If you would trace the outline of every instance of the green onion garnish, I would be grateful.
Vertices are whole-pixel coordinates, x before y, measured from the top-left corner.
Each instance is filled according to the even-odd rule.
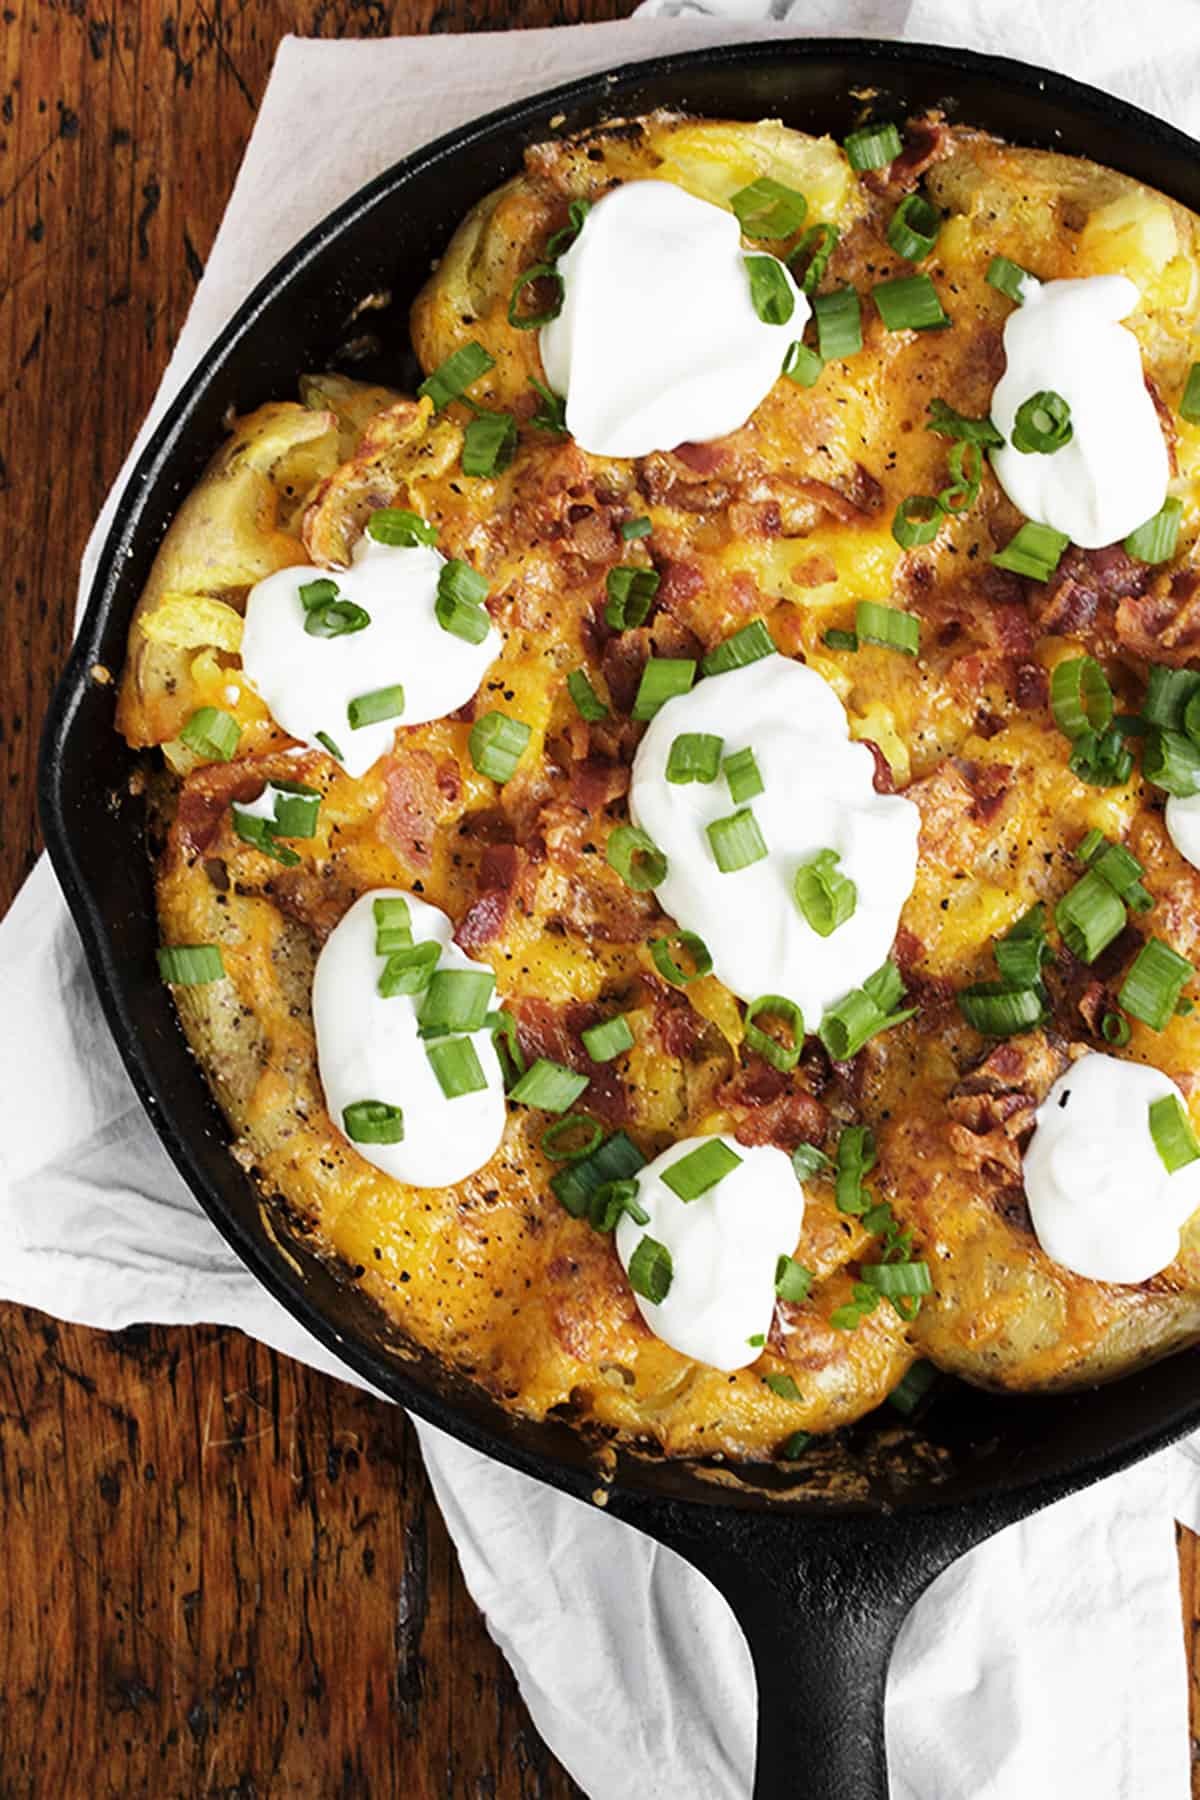
[[[524,271],[515,282],[510,294],[507,311],[508,322],[514,329],[525,330],[539,329],[559,316],[565,299],[565,280],[552,262],[539,262]],[[542,312],[527,313],[519,310],[520,297],[528,285],[543,280],[554,283],[552,297]]]
[[[1147,691],[1141,709],[1141,717],[1152,725],[1176,731],[1185,730],[1188,704],[1200,691],[1200,672],[1186,669],[1175,669],[1160,665],[1152,665],[1149,671]]]
[[[231,715],[215,707],[207,706],[198,709],[191,714],[180,733],[180,740],[196,754],[211,761],[230,761],[235,754],[241,737],[241,728]]]
[[[790,237],[803,226],[807,210],[805,195],[765,175],[758,178],[736,192],[728,202],[746,236],[761,240],[776,240]]]
[[[1173,1173],[1200,1158],[1200,1143],[1178,1095],[1170,1093],[1149,1104],[1149,1127],[1155,1146],[1168,1173]]]
[[[835,1197],[838,1210],[850,1216],[862,1216],[866,1211],[871,1198],[864,1188],[865,1177],[876,1164],[876,1150],[874,1136],[870,1128],[863,1126],[845,1127],[840,1136],[835,1155]]]
[[[354,633],[368,627],[371,622],[370,615],[360,606],[346,599],[338,599],[325,605],[311,608],[306,611],[305,622],[305,633],[324,639],[331,639]]]
[[[623,522],[620,528],[620,535],[624,541],[635,541],[650,535],[652,530],[651,520],[645,515]]]
[[[645,1159],[624,1131],[618,1131],[607,1138],[598,1148],[575,1160],[551,1178],[551,1189],[569,1214],[581,1218],[587,1211],[590,1196],[606,1182],[630,1178],[644,1166]]]
[[[638,1202],[638,1183],[631,1178],[606,1182],[594,1190],[589,1199],[587,1211],[588,1221],[594,1230],[602,1234],[612,1233],[623,1214],[628,1213],[639,1225],[649,1224],[649,1214]]]
[[[888,123],[863,127],[849,134],[842,145],[852,170],[860,173],[889,165],[901,152],[901,140],[899,130],[894,123]]]
[[[426,1055],[445,1097],[451,1099],[486,1089],[486,1078],[473,1043],[469,1037],[453,1037],[426,1044]]]
[[[789,1436],[777,1453],[777,1460],[791,1461],[798,1460],[811,1442],[812,1434],[802,1430],[798,1430]]]
[[[1104,732],[1111,722],[1113,713],[1113,695],[1103,669],[1092,657],[1084,655],[1061,662],[1053,669],[1050,685],[1051,708],[1058,727],[1069,739],[1076,739],[1087,731]]]
[[[788,1255],[781,1255],[777,1261],[775,1275],[775,1292],[779,1298],[792,1303],[800,1303],[807,1299],[814,1277],[812,1272]]]
[[[1012,988],[1006,981],[975,984],[960,991],[957,997],[959,1007],[968,1024],[985,1036],[1006,1037],[1027,1030],[1041,1022],[1045,1014],[1044,1001],[1035,987]]]
[[[234,833],[242,840],[249,843],[266,855],[273,858],[285,866],[294,867],[301,861],[296,852],[276,840],[274,821],[254,815],[234,803],[230,808]]]
[[[606,845],[606,859],[627,885],[635,892],[645,892],[659,885],[665,878],[668,868],[668,860],[645,831],[631,825],[617,827],[611,832]]]
[[[855,627],[858,643],[872,643],[912,656],[918,655],[920,640],[920,626],[916,615],[872,601],[861,601],[856,604]]]
[[[355,730],[401,717],[404,710],[404,689],[399,683],[352,698],[347,706],[347,716],[350,727]]]
[[[1012,447],[1022,453],[1054,454],[1070,442],[1073,435],[1069,403],[1054,390],[1042,390],[1029,397],[1017,408],[1011,439]]]
[[[568,207],[568,223],[551,235],[547,242],[545,254],[548,261],[556,261],[576,240],[591,209],[591,202],[583,198],[570,200]]]
[[[420,1027],[432,1035],[463,1034],[472,1033],[485,1027],[495,979],[491,970],[437,969],[430,979],[418,1017]]]
[[[775,652],[775,646],[764,620],[760,617],[752,620],[706,654],[701,663],[702,673],[706,676],[720,675],[746,666]]]
[[[1099,787],[1124,786],[1133,772],[1133,756],[1125,747],[1122,729],[1115,723],[1102,733],[1086,732],[1075,740],[1068,760],[1070,769],[1081,779]]]
[[[764,784],[752,748],[746,747],[733,753],[724,760],[723,771],[732,801],[736,805],[740,805],[760,795],[764,790]]]
[[[790,1402],[800,1402],[803,1397],[799,1388],[793,1377],[787,1374],[769,1373],[762,1378],[766,1386],[778,1397]]]
[[[782,1072],[789,1072],[798,1062],[802,1051],[805,1032],[802,1012],[797,1004],[784,996],[769,994],[758,997],[747,1006],[744,1021],[745,1042],[748,1048],[762,1057],[773,1067]],[[762,1028],[756,1022],[759,1016],[778,1019],[791,1034],[791,1042],[787,1043]]]
[[[386,963],[378,978],[377,990],[382,999],[422,993],[429,987],[440,958],[441,948],[435,940],[424,940],[416,944],[400,945],[387,953]]]
[[[606,579],[607,602],[604,616],[610,627],[617,631],[642,625],[649,613],[652,602],[661,579],[655,570],[631,565],[622,565],[609,570]]]
[[[529,377],[529,383],[540,397],[542,403],[533,414],[529,422],[532,427],[558,436],[567,435],[565,398],[558,395],[535,377]]]
[[[376,1100],[359,1100],[343,1108],[343,1127],[345,1134],[351,1141],[359,1143],[386,1144],[398,1143],[404,1139],[403,1111],[400,1107]]]
[[[594,722],[608,717],[608,708],[596,693],[586,672],[581,668],[568,673],[567,688],[579,714],[585,721]]]
[[[656,969],[672,986],[683,987],[711,973],[713,966],[712,957],[702,938],[692,931],[680,930],[669,936],[650,940],[649,947]],[[691,966],[686,968],[677,960],[672,947],[677,946],[687,957]]]
[[[589,1056],[595,1063],[604,1063],[633,1048],[635,1040],[627,1019],[622,1013],[581,1031],[581,1041]]]
[[[795,309],[795,296],[781,263],[770,255],[748,255],[744,260],[749,281],[752,304],[757,315],[763,322],[772,325],[784,325],[792,316]]]
[[[644,667],[632,710],[632,719],[644,722],[654,717],[668,700],[686,694],[691,688],[695,678],[696,664],[693,659],[649,657]]]
[[[845,1061],[857,1054],[870,1038],[914,1016],[917,1007],[899,1009],[897,1004],[904,994],[903,982],[895,965],[889,960],[859,988],[852,991],[826,1012],[819,1028],[820,1038],[833,1061]]]
[[[385,896],[374,899],[372,910],[376,928],[375,939],[375,951],[377,955],[388,955],[395,951],[412,946],[411,915],[407,900],[401,896]]]
[[[322,731],[317,731],[314,735],[315,741],[321,745],[334,759],[340,762],[344,761],[344,755],[338,746],[328,734]]]
[[[803,1181],[816,1174],[828,1170],[831,1166],[830,1158],[816,1146],[804,1141],[792,1153],[791,1159],[793,1170],[798,1180]]]
[[[923,1297],[933,1292],[933,1285],[928,1265],[920,1261],[900,1262],[861,1266],[861,1278],[866,1285],[885,1297]]]
[[[531,727],[523,721],[497,711],[491,711],[475,721],[469,734],[468,747],[474,767],[480,773],[499,783],[504,783],[512,778],[532,735]]]
[[[639,1242],[629,1262],[627,1273],[630,1284],[634,1291],[653,1304],[660,1304],[667,1298],[673,1279],[673,1266],[669,1249],[657,1240],[646,1234]]]
[[[920,547],[930,543],[936,538],[944,515],[940,500],[934,495],[908,495],[898,506],[892,521],[892,534],[896,542],[904,549]]]
[[[501,472],[511,464],[517,447],[518,436],[516,419],[508,413],[482,412],[473,417],[466,427],[461,458],[462,472],[469,477],[489,477]]]
[[[431,399],[435,411],[441,411],[452,401],[460,397],[477,379],[495,366],[495,360],[477,341],[471,341],[454,352],[437,367],[418,387],[418,396]]]
[[[1017,304],[1024,304],[1024,284],[1036,279],[1020,266],[1002,255],[996,255],[991,259],[986,274],[986,282]]]
[[[889,1404],[907,1418],[913,1415],[936,1380],[938,1372],[934,1364],[926,1361],[917,1361],[912,1364],[900,1382],[888,1397]]]
[[[1011,989],[1035,986],[1040,982],[1042,967],[1053,955],[1045,934],[1045,908],[1039,901],[1001,937],[993,943],[993,955],[1006,985]]]
[[[829,649],[845,650],[853,652],[858,650],[858,641],[857,634],[853,631],[835,628],[828,628],[823,635],[823,642]]]
[[[823,278],[832,253],[838,241],[838,230],[831,224],[823,222],[813,226],[807,231],[791,261],[792,272],[798,276],[803,293],[810,297],[814,295]]]
[[[1148,782],[1173,796],[1188,797],[1200,790],[1200,750],[1191,738],[1178,732],[1155,728],[1146,737],[1142,759],[1142,772]]]
[[[1124,904],[1104,879],[1093,870],[1089,870],[1058,902],[1055,908],[1055,921],[1067,947],[1079,959],[1090,964],[1124,929],[1127,916]]]
[[[934,398],[928,405],[929,418],[926,424],[927,430],[941,436],[977,444],[982,447],[1001,447],[1005,440],[990,418],[974,418],[963,415],[939,398]]]
[[[546,1058],[538,1058],[510,1090],[509,1097],[513,1102],[532,1106],[555,1113],[562,1113],[572,1106],[588,1086],[589,1077]]]
[[[846,358],[862,350],[861,305],[856,289],[849,286],[813,297],[812,306],[817,329],[819,350],[823,363]]]
[[[1195,972],[1191,963],[1158,938],[1149,938],[1142,946],[1125,977],[1118,995],[1119,1004],[1124,1011],[1160,1033],[1173,1017],[1183,988]]]
[[[767,846],[753,813],[749,808],[741,808],[732,815],[712,822],[705,827],[714,859],[721,872],[736,872],[766,857],[768,853]]]
[[[798,867],[794,878],[793,891],[796,903],[811,929],[823,937],[828,937],[854,914],[857,902],[856,884],[838,869],[840,854],[832,849],[825,849]]]
[[[220,946],[215,944],[163,946],[156,951],[160,976],[167,984],[182,986],[205,985],[223,978],[226,973]]]
[[[929,274],[922,273],[890,280],[873,286],[872,295],[885,327],[888,331],[941,329],[951,324]]]
[[[904,198],[889,222],[887,230],[887,241],[898,256],[911,261],[920,260],[932,251],[941,227],[941,214],[922,196],[913,192]]]
[[[541,1137],[541,1150],[550,1161],[575,1161],[590,1155],[601,1141],[603,1134],[601,1126],[594,1120],[582,1114],[569,1114],[555,1120],[547,1126]]]
[[[720,769],[723,739],[715,734],[690,732],[677,735],[672,742],[666,767],[666,779],[670,784],[681,785],[697,782],[710,785],[715,780]]]
[[[992,555],[991,561],[994,566],[1040,581],[1049,580],[1069,542],[1069,537],[1049,527],[1028,520],[1005,547]]]
[[[1115,1047],[1122,1047],[1129,1042],[1131,1035],[1131,1027],[1128,1019],[1118,1012],[1110,1011],[1103,1016],[1101,1023],[1101,1033],[1105,1041]]]
[[[380,508],[372,514],[366,525],[367,535],[377,542],[392,547],[405,547],[430,546],[437,542],[438,528],[413,511],[404,509]]]
[[[1169,561],[1176,552],[1182,508],[1182,500],[1168,496],[1159,512],[1128,535],[1124,541],[1124,549],[1128,555],[1148,564],[1156,565]]]
[[[1101,837],[1101,845],[1093,848],[1087,857],[1083,857],[1083,847],[1081,843],[1078,854],[1095,869],[1115,892],[1133,911],[1148,911],[1153,904],[1152,898],[1142,884],[1141,878],[1145,871],[1139,860],[1121,844],[1108,843]]]
[[[818,352],[797,339],[790,346],[784,358],[780,372],[798,386],[807,387],[814,386],[824,368],[824,360]]]
[[[968,511],[977,501],[982,484],[983,452],[977,443],[960,441],[952,444],[948,457],[952,481],[937,497],[939,505],[946,514],[951,516]]]
[[[707,1140],[661,1171],[660,1179],[684,1202],[694,1201],[713,1188],[744,1161],[719,1136]]]
[[[1180,414],[1187,422],[1200,423],[1200,362],[1196,362],[1191,365],[1179,407]]]

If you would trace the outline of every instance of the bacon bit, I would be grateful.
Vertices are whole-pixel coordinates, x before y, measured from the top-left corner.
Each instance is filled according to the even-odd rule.
[[[701,1015],[697,1014],[684,996],[669,989],[655,993],[654,1029],[661,1047],[667,1055],[683,1060],[691,1058],[703,1040],[706,1029],[706,1022]]]
[[[601,657],[601,668],[615,707],[624,714],[631,711],[644,668],[650,654],[649,632],[643,627],[614,636],[604,647]]]
[[[424,870],[431,866],[433,840],[445,807],[457,798],[459,778],[457,767],[447,758],[436,760],[426,748],[396,750],[388,760],[385,775],[385,799],[380,822],[381,837],[411,866]]]
[[[797,586],[808,588],[828,585],[837,580],[837,566],[831,557],[824,553],[817,552],[793,565],[789,571],[790,578]]]
[[[866,497],[861,499],[817,478],[794,476],[787,478],[787,486],[842,523],[853,524],[860,522],[872,509],[870,488],[874,489],[874,505],[883,494],[878,484],[860,466],[856,465],[855,487]]]
[[[927,953],[923,941],[907,927],[901,926],[897,931],[894,943],[894,959],[906,983],[917,975],[919,964],[923,963]]]
[[[884,178],[884,184],[875,191],[908,192],[915,188],[922,175],[935,163],[950,153],[950,138],[945,122],[934,115],[911,121],[906,130],[906,143],[900,153],[887,168],[875,173]]]
[[[895,793],[895,780],[891,766],[879,745],[873,740],[865,737],[858,740],[870,751],[874,761],[873,786],[876,793],[887,794]]]
[[[587,562],[609,564],[618,559],[620,554],[620,540],[610,518],[586,505],[574,505],[569,509],[570,537],[573,550]]]
[[[627,1121],[630,1115],[628,1097],[613,1063],[597,1064],[589,1057],[581,1041],[580,1032],[604,1018],[603,1010],[594,1004],[579,1002],[559,1004],[538,998],[524,998],[511,1003],[521,1050],[530,1062],[542,1056],[589,1076],[590,1085],[580,1102],[588,1112],[612,1126]]]
[[[1020,710],[1037,711],[1046,707],[1049,699],[1049,681],[1046,671],[1037,663],[1022,663],[1016,671],[1014,681],[1014,699]]]
[[[1104,1016],[1115,1009],[1116,1001],[1111,989],[1098,979],[1087,982],[1077,1002],[1078,1011],[1092,1033],[1099,1033]]]
[[[1129,557],[1121,544],[1088,550],[1073,546],[1067,549],[1049,582],[1030,586],[1034,619],[1041,631],[1077,636],[1094,624],[1102,601],[1107,604],[1143,594],[1153,578],[1153,569]]]
[[[704,475],[713,474],[725,461],[726,449],[719,443],[706,443],[684,442],[674,448],[672,454],[694,472]]]
[[[980,765],[967,761],[959,761],[959,766],[972,790],[974,797],[968,816],[977,823],[988,823],[996,815],[1008,793],[1012,774],[1012,765]]]
[[[322,945],[359,895],[356,887],[339,879],[331,868],[321,872],[308,865],[273,872],[265,890],[278,911],[302,926]]]
[[[481,857],[479,871],[479,883],[481,890],[510,890],[515,886],[525,861],[523,853],[515,844],[504,842],[486,844]]]
[[[630,768],[620,762],[602,756],[589,756],[572,768],[570,793],[573,803],[588,813],[598,811],[627,792],[630,784]]]
[[[739,540],[778,536],[782,529],[781,511],[778,501],[772,500],[761,502],[738,500],[728,506],[728,520],[731,533]]]
[[[681,603],[694,598],[704,586],[704,577],[700,568],[693,563],[669,559],[660,570],[660,582],[656,597],[660,605],[673,611]]]
[[[777,1070],[760,1057],[749,1054],[740,1070],[717,1090],[714,1104],[729,1111],[734,1119],[735,1140],[750,1147],[771,1143],[789,1151],[804,1141],[821,1141],[827,1125],[827,1109],[801,1084],[795,1073],[789,1075]]]
[[[473,952],[498,938],[507,922],[511,901],[511,893],[498,888],[484,892],[470,907],[454,931],[454,940],[464,951]]]
[[[1185,567],[1170,576],[1164,589],[1159,583],[1151,593],[1120,599],[1116,617],[1117,638],[1123,647],[1148,660],[1179,667],[1193,660],[1200,651],[1200,571]]]
[[[1000,716],[989,710],[982,708],[976,715],[973,726],[975,734],[988,741],[1005,729],[1006,721]]]

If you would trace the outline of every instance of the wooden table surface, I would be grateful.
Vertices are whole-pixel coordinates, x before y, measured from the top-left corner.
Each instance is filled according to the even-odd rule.
[[[466,1593],[404,1417],[241,1337],[215,1328],[92,1333],[19,1308],[0,1307],[0,1800],[209,1796],[319,1800],[562,1800],[580,1793],[538,1739],[506,1667]],[[150,401],[215,234],[281,34],[348,36],[557,24],[624,16],[626,0],[360,0],[40,0],[6,0],[0,37],[0,833],[0,915],[39,852],[33,797],[38,726],[69,641],[76,568],[88,528]],[[1180,1544],[1186,1645],[1197,1693],[1200,1560],[1189,1534]]]

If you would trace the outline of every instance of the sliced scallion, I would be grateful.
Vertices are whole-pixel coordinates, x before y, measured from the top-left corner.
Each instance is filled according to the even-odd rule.
[[[766,857],[768,849],[752,810],[748,808],[741,808],[732,815],[713,821],[706,826],[706,832],[717,867],[724,873],[736,872]]]
[[[668,700],[686,694],[691,688],[695,678],[696,664],[693,659],[649,657],[644,667],[632,710],[632,718],[643,722],[653,718]]]
[[[902,147],[899,130],[893,122],[863,127],[849,134],[842,143],[850,168],[859,173],[887,166],[899,155]]]
[[[1183,988],[1195,972],[1191,963],[1159,938],[1146,939],[1127,973],[1118,994],[1119,1004],[1123,1011],[1160,1033],[1173,1017]]]
[[[501,472],[510,465],[516,452],[518,436],[516,419],[509,413],[482,412],[473,417],[466,427],[461,458],[462,472],[469,477],[490,477]]]
[[[824,368],[824,360],[820,353],[797,339],[790,346],[784,358],[781,373],[795,384],[802,387],[812,387],[819,378]]]
[[[749,255],[744,258],[750,288],[751,302],[758,317],[765,323],[776,326],[786,324],[795,311],[795,295],[782,265],[776,258],[766,255]]]
[[[475,721],[468,738],[468,748],[475,770],[502,785],[512,778],[532,735],[531,727],[523,721],[497,711],[491,711]]]
[[[855,627],[858,643],[872,643],[912,656],[918,655],[920,640],[920,625],[915,615],[874,601],[861,601],[856,604]]]
[[[597,1063],[608,1062],[632,1048],[635,1040],[627,1019],[622,1013],[585,1029],[581,1033],[581,1041],[590,1058]]]
[[[416,944],[400,945],[388,952],[385,965],[378,978],[377,990],[382,999],[422,993],[429,987],[440,958],[441,950],[437,941],[424,940]]]
[[[716,734],[688,732],[679,734],[673,739],[666,767],[666,780],[673,785],[684,785],[692,783],[711,784],[720,772],[723,739]]]
[[[374,1144],[393,1144],[403,1141],[404,1135],[403,1111],[399,1106],[376,1100],[361,1100],[348,1105],[343,1109],[342,1120],[344,1133],[352,1142]]]
[[[215,944],[161,946],[156,953],[160,976],[165,983],[177,986],[193,986],[206,985],[223,978],[226,973],[220,946]]]
[[[509,1097],[511,1101],[556,1113],[566,1112],[587,1088],[589,1077],[546,1058],[538,1058],[510,1090]]]
[[[630,565],[621,565],[609,570],[606,579],[607,602],[604,616],[610,627],[616,631],[637,627],[644,623],[660,583],[660,578],[656,570]]]
[[[426,1044],[426,1056],[445,1097],[452,1099],[487,1089],[487,1080],[474,1045],[469,1037],[462,1036],[443,1039]]]
[[[569,1114],[553,1121],[543,1132],[540,1143],[543,1154],[550,1160],[573,1162],[588,1156],[596,1149],[603,1136],[602,1128],[598,1122],[582,1114]]]
[[[668,868],[668,860],[645,831],[631,825],[617,827],[610,833],[606,847],[606,859],[626,884],[635,892],[645,892],[659,885],[665,878]]]
[[[696,932],[680,930],[668,937],[650,939],[649,947],[652,959],[659,974],[673,986],[683,987],[711,973],[713,966],[712,956],[703,940]],[[680,963],[675,953],[675,947],[686,956],[689,966]]]
[[[1068,536],[1049,527],[1032,521],[1026,521],[1006,546],[991,556],[992,565],[1039,581],[1047,581],[1054,572],[1069,542]]]
[[[1200,1143],[1178,1095],[1172,1092],[1149,1104],[1149,1128],[1157,1151],[1167,1171],[1172,1174],[1200,1158]]]
[[[761,1056],[773,1067],[787,1073],[796,1066],[802,1052],[805,1032],[802,1012],[797,1004],[784,996],[769,994],[758,997],[747,1006],[744,1021],[745,1043],[750,1050]],[[764,1030],[757,1022],[760,1017],[778,1020],[790,1035],[790,1042]]]
[[[813,226],[808,230],[791,262],[793,273],[798,277],[803,292],[810,297],[816,293],[838,240],[839,234],[836,227],[826,221]]]
[[[764,791],[764,783],[751,747],[746,746],[724,759],[723,772],[734,805],[740,805],[755,798]]]
[[[813,296],[812,307],[817,329],[819,352],[824,363],[849,357],[862,350],[861,305],[857,290],[848,286]]]
[[[401,717],[404,711],[405,700],[403,687],[398,683],[354,697],[347,705],[347,716],[350,727],[355,730]]]
[[[454,400],[462,396],[473,383],[495,366],[495,360],[477,341],[470,341],[445,359],[434,372],[419,384],[417,392],[420,397],[431,399],[435,411],[441,411]]]
[[[985,278],[987,283],[1017,304],[1023,304],[1026,284],[1036,279],[1018,264],[1001,255],[994,255],[990,261]]]
[[[1078,959],[1091,964],[1107,946],[1117,938],[1125,927],[1127,916],[1124,904],[1104,879],[1093,870],[1089,871],[1061,897],[1055,908],[1055,921],[1067,947]]]
[[[935,434],[976,444],[982,447],[1001,447],[1005,440],[990,418],[973,418],[960,413],[940,398],[935,398],[928,403],[929,418],[925,427]]]
[[[729,202],[745,235],[755,239],[772,241],[790,237],[803,226],[807,210],[807,201],[803,194],[768,176],[758,178],[734,193]]]
[[[579,714],[585,721],[595,722],[609,717],[607,707],[597,694],[586,672],[581,668],[570,672],[567,677],[567,688]]]
[[[1128,535],[1124,541],[1124,549],[1128,555],[1148,564],[1155,565],[1169,561],[1176,552],[1183,501],[1173,496],[1167,498],[1159,512]]]
[[[794,877],[793,890],[797,906],[812,930],[826,938],[854,915],[857,903],[857,887],[837,866],[840,860],[839,852],[827,848],[799,866]]]
[[[196,754],[211,761],[231,761],[237,751],[242,729],[231,715],[215,707],[207,706],[198,709],[191,714],[180,733],[180,740]]]
[[[661,1304],[669,1293],[673,1278],[672,1258],[666,1246],[648,1235],[641,1238],[630,1259],[627,1272],[629,1282],[634,1291],[653,1304]]]
[[[896,542],[904,549],[921,547],[935,541],[945,513],[937,496],[914,494],[905,497],[897,507],[892,524],[892,534]]]
[[[1051,676],[1050,689],[1051,708],[1058,728],[1073,741],[1087,731],[1103,732],[1111,722],[1113,714],[1113,695],[1104,671],[1092,657],[1086,655],[1065,660],[1056,665]]]
[[[419,1025],[432,1035],[473,1033],[485,1026],[495,978],[490,970],[437,969],[430,979],[419,1013]]]
[[[929,274],[922,273],[875,284],[871,294],[887,331],[943,329],[951,323]]]
[[[775,653],[775,646],[764,620],[760,617],[752,620],[704,655],[701,666],[703,675],[710,677],[734,671]]]
[[[742,1163],[743,1159],[719,1137],[711,1137],[661,1171],[660,1180],[686,1203],[693,1202],[714,1187]]]
[[[367,535],[377,542],[393,547],[412,547],[433,545],[437,541],[438,528],[415,512],[407,509],[381,508],[372,513],[366,525]]]

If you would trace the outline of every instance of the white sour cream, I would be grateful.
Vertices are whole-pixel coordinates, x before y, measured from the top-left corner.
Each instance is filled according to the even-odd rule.
[[[396,729],[441,718],[472,698],[502,646],[494,627],[479,645],[470,644],[440,627],[434,611],[439,574],[446,561],[434,547],[394,547],[380,544],[363,534],[348,570],[334,571],[306,566],[285,567],[252,588],[247,604],[241,650],[244,673],[277,722],[289,734],[318,749],[317,732],[324,732],[340,750],[344,769],[355,778],[363,775],[392,745]],[[307,634],[300,585],[323,578],[335,580],[340,596],[366,610],[371,622],[361,630],[331,639]],[[352,729],[346,707],[357,697],[397,683],[405,690],[402,716]]]
[[[1090,1279],[1125,1284],[1143,1282],[1170,1264],[1179,1252],[1179,1230],[1200,1204],[1200,1160],[1169,1174],[1155,1147],[1149,1124],[1149,1104],[1179,1090],[1166,1075],[1154,1068],[1099,1053],[1088,1053],[1055,1082],[1036,1116],[1036,1129],[1023,1159],[1025,1190],[1035,1233],[1045,1253],[1065,1268]]]
[[[667,701],[652,721],[635,757],[630,799],[631,816],[668,857],[668,873],[656,891],[661,905],[681,926],[699,934],[709,948],[717,977],[745,1001],[766,994],[780,994],[800,1005],[808,1031],[816,1030],[823,1012],[882,965],[891,947],[902,907],[914,884],[920,819],[916,806],[901,797],[877,794],[873,788],[874,758],[867,746],[850,742],[845,711],[831,687],[814,672],[777,654],[736,671],[702,680],[687,694]],[[768,847],[768,856],[739,871],[722,873],[715,862],[705,827],[736,811],[723,773],[712,783],[670,784],[665,772],[673,740],[684,731],[722,736],[724,756],[751,747],[765,791],[748,802]],[[811,928],[795,902],[792,886],[798,866],[826,848],[840,854],[838,870],[857,885],[854,914],[825,938]]]
[[[585,451],[604,456],[636,457],[686,442],[716,439],[742,426],[775,383],[791,341],[800,338],[812,308],[779,263],[795,304],[790,320],[778,326],[761,321],[753,306],[736,215],[664,181],[636,180],[612,191],[593,206],[574,244],[558,261],[566,292],[560,314],[540,331],[541,354],[549,385],[566,396],[567,429]]]
[[[1003,328],[1007,369],[992,394],[991,416],[1007,443],[992,452],[993,468],[1007,496],[1026,517],[1060,531],[1081,547],[1095,548],[1116,542],[1161,510],[1170,473],[1167,450],[1153,402],[1144,382],[1140,348],[1135,335],[1119,323],[1139,303],[1137,286],[1125,276],[1100,275],[1079,279],[1024,284],[1024,303],[1014,309]],[[1042,390],[1056,392],[1069,404],[1074,435],[1064,447],[1050,454],[1015,450],[1010,443],[1017,409]]]
[[[507,1108],[500,1064],[489,1030],[471,1036],[486,1079],[486,1088],[450,1100],[444,1095],[416,1030],[421,995],[381,998],[376,984],[387,959],[376,954],[373,901],[401,893],[408,905],[414,943],[433,940],[442,946],[441,969],[479,969],[451,940],[452,923],[441,910],[399,889],[376,889],[359,898],[331,933],[319,956],[313,981],[312,1002],[319,1071],[329,1116],[342,1132],[344,1107],[367,1098],[402,1108],[405,1136],[398,1144],[354,1143],[357,1154],[396,1180],[417,1187],[450,1185],[466,1178],[487,1162],[501,1143]]]
[[[1165,822],[1168,834],[1179,854],[1194,867],[1200,869],[1200,793],[1187,796],[1172,795],[1168,797],[1165,810]]]
[[[803,1219],[805,1197],[786,1153],[770,1146],[746,1148],[725,1137],[722,1141],[743,1160],[714,1187],[694,1201],[685,1203],[661,1180],[662,1172],[711,1138],[696,1137],[676,1143],[637,1174],[638,1200],[650,1218],[644,1227],[623,1213],[616,1230],[616,1250],[625,1269],[646,1234],[666,1246],[672,1258],[673,1278],[665,1299],[657,1305],[636,1294],[639,1311],[653,1333],[680,1353],[727,1372],[755,1362],[762,1348],[747,1341],[770,1331],[775,1305],[775,1271],[779,1256],[794,1253]]]

